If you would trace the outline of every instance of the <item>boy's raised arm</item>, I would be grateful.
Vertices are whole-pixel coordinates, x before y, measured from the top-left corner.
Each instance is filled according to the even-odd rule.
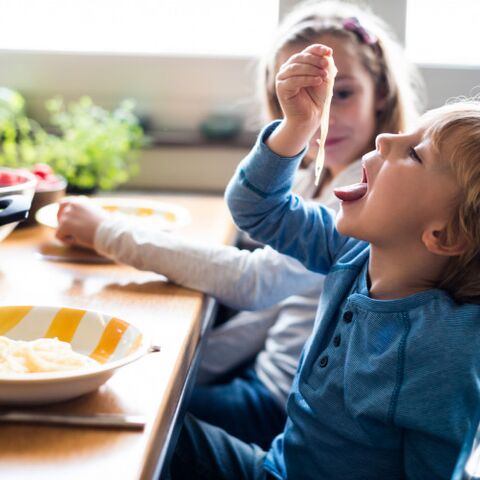
[[[291,192],[293,177],[303,153],[289,158],[280,157],[269,149],[264,140],[277,126],[279,122],[274,122],[261,133],[255,147],[239,166],[226,191],[226,200],[235,221],[239,228],[247,232],[254,238],[270,245],[282,253],[295,257],[311,270],[327,274],[337,253],[348,240],[336,231],[334,221],[334,212],[311,202],[306,202]]]
[[[256,239],[269,244],[281,252],[296,257],[311,270],[327,273],[336,253],[346,240],[335,231],[333,214],[316,206],[306,204],[290,192],[294,174],[304,153],[305,147],[321,125],[326,125],[321,116],[329,110],[325,107],[330,98],[326,93],[334,79],[328,77],[333,62],[331,49],[322,45],[315,44],[292,56],[280,69],[276,79],[277,94],[285,118],[268,126],[261,134],[253,150],[240,165],[226,192],[226,199],[235,220],[240,228],[246,231]]]

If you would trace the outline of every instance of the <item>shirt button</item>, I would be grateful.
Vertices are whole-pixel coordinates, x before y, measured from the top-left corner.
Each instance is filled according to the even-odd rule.
[[[343,314],[343,318],[346,324],[351,323],[351,322],[353,318],[353,312],[349,311],[347,311]]]
[[[327,366],[328,362],[328,355],[323,356],[320,360],[320,367],[323,368]]]
[[[335,336],[333,340],[333,343],[335,347],[339,347],[341,343],[341,338],[340,334],[339,334]]]

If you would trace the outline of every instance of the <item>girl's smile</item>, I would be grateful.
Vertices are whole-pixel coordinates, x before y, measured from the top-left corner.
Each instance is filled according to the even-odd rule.
[[[327,150],[328,149],[334,147],[345,140],[348,137],[342,137],[336,136],[334,137],[329,135],[327,138],[325,145]]]

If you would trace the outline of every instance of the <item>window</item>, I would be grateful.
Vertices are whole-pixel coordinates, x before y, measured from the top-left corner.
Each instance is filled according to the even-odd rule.
[[[278,21],[279,1],[272,0],[119,0],[0,0],[2,15],[0,34],[0,49],[57,52],[109,53],[132,54],[257,56],[272,36]]]
[[[77,99],[87,93],[100,105],[111,108],[125,97],[135,98],[140,113],[148,119],[153,131],[175,129],[194,130],[205,117],[213,112],[226,110],[248,118],[256,118],[256,108],[254,59],[261,54],[278,22],[278,14],[287,12],[298,0],[0,0],[0,86],[14,87],[26,96],[30,114],[41,121],[46,121],[45,100],[60,94],[68,101]],[[391,25],[401,39],[408,35],[407,48],[412,60],[422,64],[422,73],[427,83],[428,107],[440,106],[450,97],[475,93],[480,77],[480,28],[473,24],[480,16],[480,0],[363,0]]]
[[[407,52],[412,60],[418,63],[426,65],[459,65],[467,66],[480,65],[480,29],[478,23],[480,16],[480,0],[445,0],[441,1],[435,0],[410,0],[407,4],[406,33],[406,44]]]

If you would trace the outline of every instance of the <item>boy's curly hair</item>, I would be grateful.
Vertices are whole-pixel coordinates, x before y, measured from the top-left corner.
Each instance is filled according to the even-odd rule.
[[[461,239],[465,242],[466,247],[461,256],[452,257],[443,276],[439,287],[446,290],[459,302],[480,303],[480,99],[462,99],[431,111],[425,115],[424,120],[428,125],[424,135],[429,137],[435,150],[451,170],[455,176],[459,189],[454,212],[443,239],[446,245],[452,244]]]

